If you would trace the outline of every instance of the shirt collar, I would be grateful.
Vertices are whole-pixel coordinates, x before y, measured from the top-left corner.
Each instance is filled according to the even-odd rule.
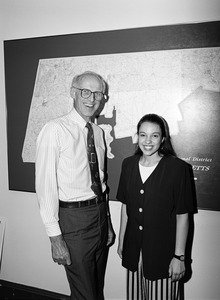
[[[81,117],[74,107],[73,108],[70,112],[69,115],[72,121],[78,124],[82,129],[85,128],[87,122]]]

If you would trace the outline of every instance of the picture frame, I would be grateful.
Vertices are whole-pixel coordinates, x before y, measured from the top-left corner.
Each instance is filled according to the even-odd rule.
[[[7,112],[7,135],[9,190],[23,191],[28,192],[35,192],[35,168],[34,163],[24,163],[21,156],[25,136],[38,65],[39,59],[48,59],[60,57],[71,57],[113,54],[117,54],[156,51],[166,51],[180,49],[188,49],[220,47],[220,21],[199,23],[170,25],[96,32],[80,33],[54,36],[30,38],[4,41],[5,75],[6,100]],[[219,187],[218,188],[219,170],[218,144],[216,144],[214,150],[216,154],[215,173],[209,178],[210,184],[209,189],[200,191],[200,186],[197,187],[197,194],[198,208],[203,209],[216,210],[220,210],[220,203],[215,195],[218,195]],[[115,159],[114,167],[110,161],[109,177],[110,195],[110,200],[116,200],[116,191],[122,159],[129,154],[133,146],[132,146]],[[216,135],[214,138],[218,139],[219,119],[216,122]],[[117,147],[122,149],[124,141],[122,139]],[[219,104],[216,104],[217,112],[219,116]],[[219,92],[215,96],[219,100]]]

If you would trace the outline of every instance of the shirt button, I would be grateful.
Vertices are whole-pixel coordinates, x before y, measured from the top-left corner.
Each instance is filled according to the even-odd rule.
[[[140,191],[141,194],[144,194],[144,190],[142,188]]]
[[[143,209],[141,208],[139,208],[139,212],[143,212]]]
[[[143,226],[140,225],[139,228],[139,230],[143,230]]]

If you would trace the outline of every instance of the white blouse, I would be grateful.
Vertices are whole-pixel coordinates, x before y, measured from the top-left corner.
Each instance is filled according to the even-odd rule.
[[[155,165],[150,167],[142,166],[139,161],[139,169],[142,181],[144,183],[148,178],[154,170],[156,167],[158,163]]]

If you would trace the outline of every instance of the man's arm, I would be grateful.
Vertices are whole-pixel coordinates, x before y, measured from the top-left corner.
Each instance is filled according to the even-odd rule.
[[[57,169],[59,154],[59,145],[57,136],[56,129],[53,124],[47,124],[42,130],[39,135],[37,140],[36,149],[36,191],[38,202],[39,202],[40,212],[42,219],[51,242],[51,247],[53,260],[59,264],[71,264],[69,252],[67,248],[66,244],[62,236],[60,228],[58,221],[59,201],[57,181],[56,171]]]
[[[110,210],[109,205],[109,194],[107,194],[106,197],[107,204],[107,208],[108,224],[108,235],[107,246],[112,246],[114,244],[115,240],[115,234],[111,220]]]

